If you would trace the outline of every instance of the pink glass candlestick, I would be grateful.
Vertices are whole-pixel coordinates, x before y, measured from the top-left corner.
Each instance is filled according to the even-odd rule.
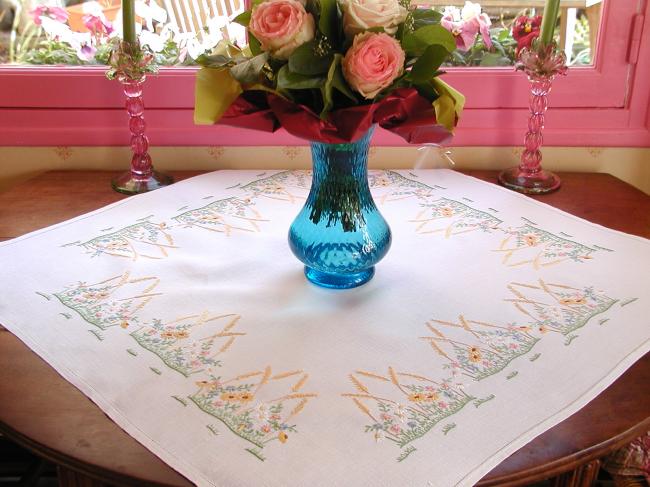
[[[544,127],[545,113],[548,107],[548,96],[551,90],[553,80],[557,75],[566,73],[566,59],[563,52],[557,52],[554,45],[522,50],[517,68],[525,71],[528,76],[531,91],[530,100],[530,117],[528,123],[528,131],[525,137],[525,146],[521,157],[519,166],[506,169],[499,174],[498,180],[500,184],[516,191],[528,194],[540,194],[547,193],[557,190],[561,184],[560,178],[552,172],[544,170],[541,165],[542,157],[541,148],[543,141],[542,131]]]
[[[135,80],[124,77],[120,77],[126,99],[126,109],[129,116],[129,128],[131,135],[131,148],[132,152],[131,169],[112,181],[112,186],[116,191],[127,194],[136,194],[154,190],[174,182],[170,176],[154,171],[151,157],[148,152],[149,142],[145,132],[146,124],[144,118],[144,105],[142,97],[142,90],[145,79],[144,75],[142,78]]]

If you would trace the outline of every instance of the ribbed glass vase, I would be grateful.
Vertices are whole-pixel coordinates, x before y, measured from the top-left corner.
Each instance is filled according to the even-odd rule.
[[[311,190],[304,206],[290,227],[289,242],[292,251],[305,266],[305,275],[313,283],[323,287],[341,289],[351,288],[364,284],[374,276],[374,265],[386,255],[391,243],[390,228],[376,207],[369,189],[367,169],[369,143],[373,132],[372,127],[362,138],[353,143],[335,144],[311,142],[313,172]]]

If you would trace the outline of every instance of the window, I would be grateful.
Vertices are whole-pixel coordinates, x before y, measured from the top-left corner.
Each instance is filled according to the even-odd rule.
[[[565,0],[557,31],[559,39],[568,53],[573,67],[568,77],[555,81],[545,135],[547,145],[629,146],[650,146],[648,111],[650,71],[650,30],[647,0]],[[124,125],[123,98],[118,83],[105,80],[103,66],[38,67],[5,65],[0,68],[0,104],[3,114],[0,124],[0,145],[126,145],[128,141]],[[520,145],[527,117],[527,82],[523,74],[514,72],[511,66],[489,66],[509,63],[502,52],[476,51],[469,61],[456,59],[444,78],[467,96],[467,107],[453,145]],[[182,61],[172,60],[176,66],[161,69],[160,75],[148,79],[145,89],[146,115],[149,134],[157,145],[250,145],[250,132],[229,127],[195,127],[192,122],[194,71],[186,56]],[[512,51],[513,43],[503,34],[518,13],[535,14],[544,0],[483,0],[484,7],[491,17],[494,37]],[[183,32],[201,33],[197,16],[190,17],[185,13],[192,9],[205,19],[215,12],[212,0],[159,0],[169,16]],[[255,133],[255,143],[259,145],[281,145],[302,143],[287,135]],[[143,18],[143,30],[162,33],[160,18],[140,12]],[[403,140],[383,132],[376,140],[379,145],[403,145]],[[421,0],[432,5],[461,5],[463,1]],[[241,8],[236,0],[229,0],[230,10]],[[16,0],[0,0],[0,11],[7,2]],[[593,30],[599,21],[598,37]]]

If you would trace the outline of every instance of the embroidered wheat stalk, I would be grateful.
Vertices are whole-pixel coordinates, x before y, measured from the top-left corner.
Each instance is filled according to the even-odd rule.
[[[359,370],[356,371],[356,373],[367,377],[377,379],[388,382],[390,380],[389,379],[383,376],[365,371]]]
[[[350,373],[349,378],[357,390],[369,394],[369,390],[352,374],[351,375]]]
[[[304,374],[298,382],[293,386],[291,390],[294,392],[296,392],[300,390],[303,387],[307,380],[309,376],[308,374]]]
[[[276,376],[271,377],[271,380],[277,380],[293,376],[299,374],[303,372],[302,370],[294,370],[296,371],[291,371],[275,375]]]
[[[287,419],[295,416],[301,412],[307,403],[308,403],[309,399],[302,399],[290,413],[289,417]]]

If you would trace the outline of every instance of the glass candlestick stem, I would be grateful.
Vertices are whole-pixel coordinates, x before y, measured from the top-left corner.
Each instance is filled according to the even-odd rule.
[[[518,167],[512,167],[501,172],[498,179],[500,184],[516,191],[528,194],[543,194],[557,190],[561,184],[560,178],[552,172],[544,170],[541,165],[542,157],[541,148],[543,140],[542,131],[544,127],[544,119],[548,104],[548,96],[550,92],[554,76],[533,76],[529,75],[531,92],[530,99],[530,115],[528,123],[528,131],[525,137],[525,146]]]
[[[144,105],[142,97],[142,93],[145,76],[137,80],[125,78],[120,79],[126,99],[126,109],[129,116],[129,130],[131,134],[131,145],[132,155],[130,171],[124,173],[112,181],[112,189],[125,194],[137,194],[154,190],[172,183],[173,179],[167,175],[154,170],[151,157],[148,152],[149,142],[145,134],[146,124],[144,118]]]

